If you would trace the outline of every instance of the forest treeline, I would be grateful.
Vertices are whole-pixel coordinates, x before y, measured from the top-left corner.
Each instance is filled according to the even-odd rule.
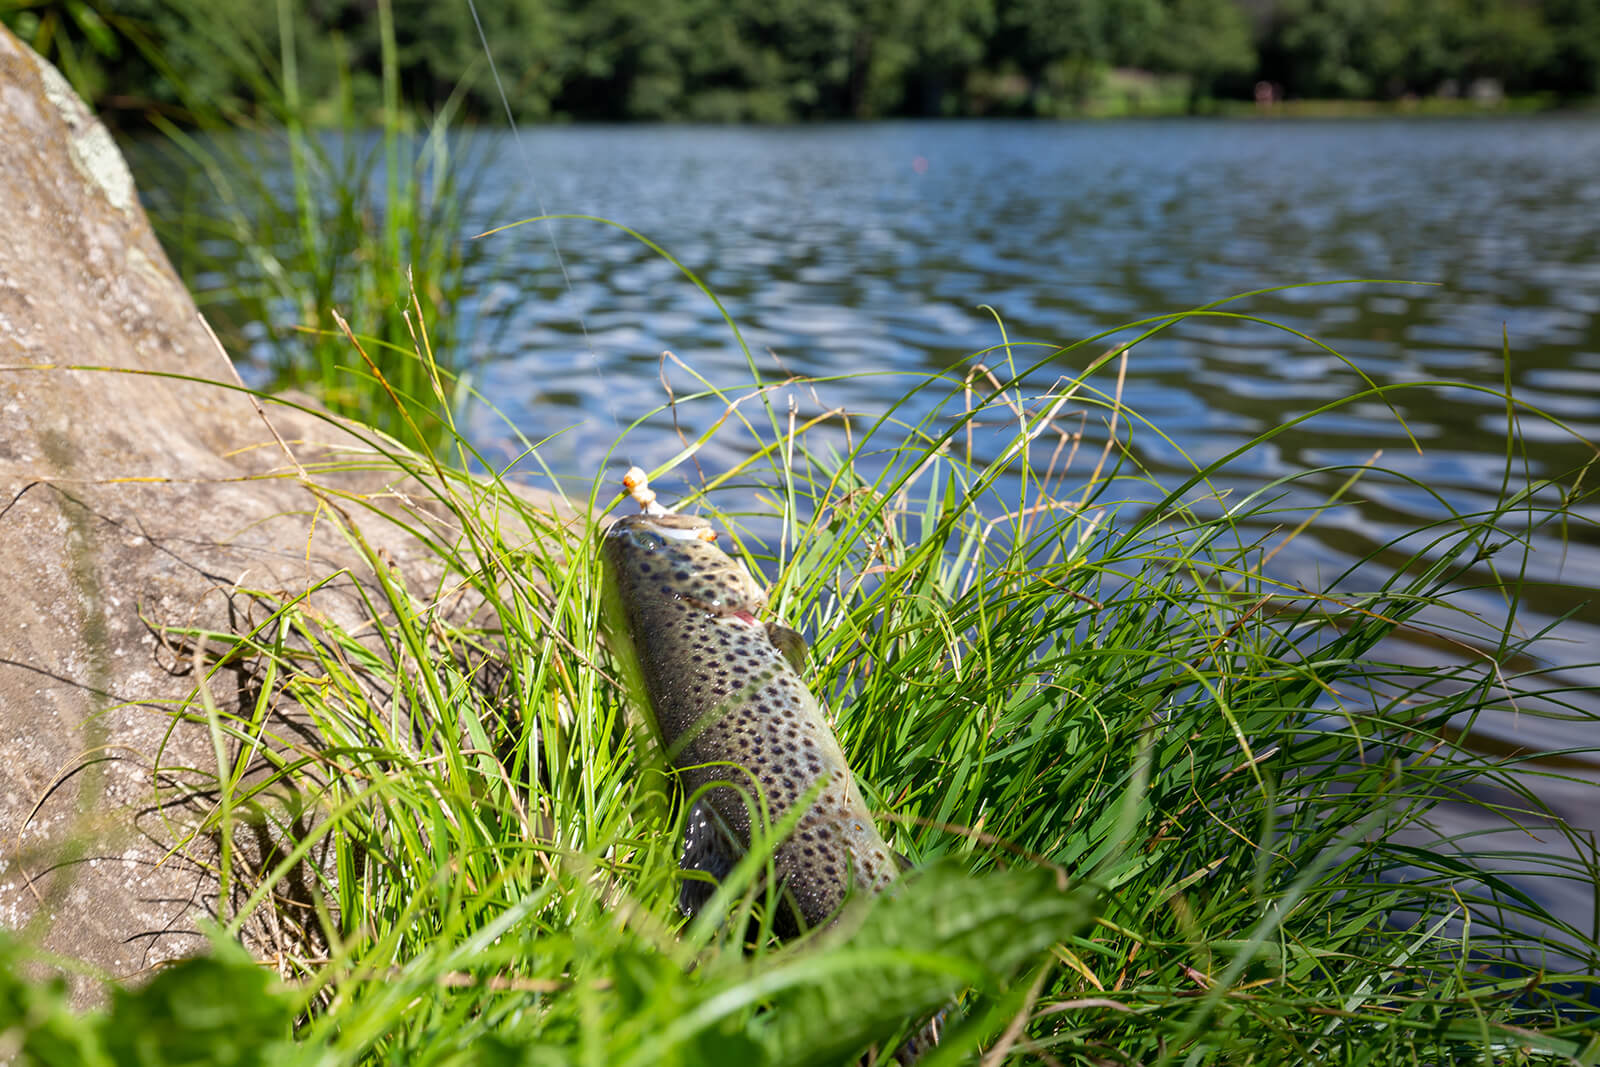
[[[1063,115],[1119,108],[1199,109],[1216,99],[1399,99],[1407,97],[1537,95],[1556,102],[1600,93],[1600,0],[649,0],[476,0],[476,9],[517,119],[770,121],[908,115]],[[383,35],[391,33],[400,93],[412,104],[434,108],[460,90],[467,111],[491,122],[501,111],[469,0],[6,0],[7,25],[49,57],[114,121],[155,113],[181,118],[186,99],[230,103],[247,111],[280,91],[287,57],[300,96],[360,108],[378,104]],[[280,48],[283,27],[292,27],[292,55]]]

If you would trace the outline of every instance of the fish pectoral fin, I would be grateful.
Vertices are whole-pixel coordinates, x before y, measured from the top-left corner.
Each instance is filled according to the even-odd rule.
[[[686,871],[698,871],[710,876],[710,881],[698,878],[685,878],[681,883],[679,895],[679,910],[687,916],[693,918],[710,899],[720,882],[725,878],[742,856],[742,852],[717,814],[703,796],[693,802],[686,821],[680,856],[680,868]]]
[[[806,663],[809,648],[804,638],[799,632],[777,623],[767,623],[766,630],[769,640],[783,655],[793,669],[798,673],[802,671]]]
[[[893,1059],[903,1067],[911,1067],[920,1061],[924,1054],[939,1043],[946,1017],[951,1010],[947,1007],[939,1011],[893,1052]]]

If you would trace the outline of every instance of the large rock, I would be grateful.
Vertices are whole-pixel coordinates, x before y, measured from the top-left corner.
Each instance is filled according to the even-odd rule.
[[[124,978],[206,947],[196,921],[217,911],[214,841],[187,835],[215,801],[216,755],[204,724],[174,720],[173,709],[196,692],[190,645],[169,640],[169,627],[231,632],[263,613],[245,589],[298,592],[341,572],[351,574],[316,594],[315,609],[336,623],[354,627],[366,615],[351,586],[371,570],[327,516],[313,523],[319,501],[295,466],[361,443],[328,420],[282,406],[271,408],[275,437],[209,336],[141,211],[128,170],[110,138],[56,71],[0,27],[0,550],[6,565],[0,588],[0,917],[0,927],[24,928],[46,948]],[[439,570],[425,549],[390,524],[368,523],[365,536],[419,584]],[[224,670],[209,685],[214,700],[226,711],[250,707],[250,678]],[[339,491],[383,495],[384,473],[319,473],[316,480]],[[246,942],[264,955],[280,948],[270,923],[246,930]]]

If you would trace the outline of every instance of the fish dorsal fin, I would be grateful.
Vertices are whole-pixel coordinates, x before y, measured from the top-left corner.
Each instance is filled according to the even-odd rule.
[[[798,673],[802,671],[806,663],[809,648],[804,638],[799,632],[777,623],[768,623],[766,629],[769,640],[783,655],[793,669]]]

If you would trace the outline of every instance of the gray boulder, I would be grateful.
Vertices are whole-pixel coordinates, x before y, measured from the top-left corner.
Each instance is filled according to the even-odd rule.
[[[448,534],[449,515],[428,513],[392,470],[302,472],[331,455],[371,452],[358,436],[313,411],[273,404],[265,414],[244,392],[153,235],[120,153],[59,74],[0,26],[0,559],[0,899],[0,925],[121,980],[207,947],[197,924],[218,911],[217,841],[192,831],[215,805],[217,758],[206,724],[173,715],[197,690],[195,641],[174,639],[173,629],[236,633],[265,614],[251,589],[293,595],[337,575],[312,601],[323,617],[350,628],[367,618],[353,583],[372,580],[370,562],[343,537],[316,486],[366,495]],[[427,549],[391,523],[364,522],[367,540],[420,588],[440,571]],[[207,686],[218,708],[247,712],[257,695],[247,673],[223,670]],[[274,915],[246,927],[245,944],[263,958],[290,947]],[[294,736],[293,708],[278,708],[276,732]],[[80,981],[79,1000],[94,998],[97,982]],[[261,860],[271,844],[241,842]]]

